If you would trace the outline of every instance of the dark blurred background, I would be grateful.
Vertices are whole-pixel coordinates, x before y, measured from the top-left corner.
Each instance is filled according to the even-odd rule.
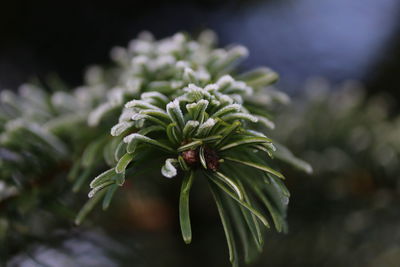
[[[2,1],[0,5],[0,88],[15,88],[21,83],[34,76],[42,78],[51,73],[56,73],[73,87],[82,83],[82,72],[89,64],[107,63],[110,47],[117,45],[125,45],[142,30],[149,30],[155,34],[158,39],[182,30],[193,34],[205,28],[211,28],[219,34],[221,46],[234,42],[246,45],[251,53],[244,66],[267,65],[281,73],[281,87],[289,91],[295,91],[302,87],[302,83],[310,76],[323,76],[334,82],[338,82],[348,79],[358,79],[365,83],[369,91],[387,91],[399,96],[400,79],[397,73],[400,63],[400,2],[396,0],[258,0],[246,1],[242,0],[230,1],[197,0],[189,1],[108,1],[104,3],[96,1],[81,1],[77,3],[70,1]]]

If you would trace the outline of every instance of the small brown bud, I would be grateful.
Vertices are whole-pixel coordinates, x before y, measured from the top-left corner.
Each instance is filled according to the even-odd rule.
[[[215,150],[212,149],[208,147],[205,147],[204,150],[204,154],[206,162],[207,168],[212,170],[215,171],[219,168],[219,158]]]
[[[196,150],[188,150],[183,152],[182,151],[182,156],[186,163],[190,165],[194,165],[198,163],[199,162],[199,158],[198,151]]]

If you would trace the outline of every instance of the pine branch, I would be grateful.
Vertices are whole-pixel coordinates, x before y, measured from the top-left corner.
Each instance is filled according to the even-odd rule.
[[[236,75],[236,66],[248,54],[247,49],[241,46],[234,46],[226,49],[214,48],[215,36],[211,31],[204,31],[195,41],[182,33],[157,41],[148,33],[144,33],[130,43],[128,48],[115,48],[110,52],[115,65],[111,68],[91,67],[86,74],[86,84],[70,92],[58,90],[51,94],[42,89],[31,86],[22,86],[18,95],[8,91],[1,92],[0,142],[5,151],[0,158],[0,178],[8,186],[29,190],[32,180],[40,179],[49,167],[64,161],[71,163],[70,173],[61,175],[72,181],[74,192],[89,185],[89,177],[98,175],[90,184],[89,202],[84,206],[77,218],[78,224],[100,200],[104,209],[108,208],[117,189],[135,175],[135,169],[143,168],[145,174],[170,178],[184,176],[181,194],[180,214],[182,231],[185,242],[191,243],[191,234],[189,214],[189,189],[195,179],[207,179],[213,189],[229,243],[232,263],[237,263],[233,233],[230,229],[234,226],[240,227],[241,241],[246,236],[252,236],[251,242],[259,251],[263,242],[260,225],[269,226],[267,217],[271,217],[278,231],[284,228],[288,193],[283,183],[275,178],[283,178],[275,163],[274,156],[310,172],[310,166],[288,152],[282,153],[267,136],[270,129],[275,127],[272,121],[272,107],[277,103],[286,103],[289,99],[283,93],[267,87],[278,79],[278,75],[269,69],[263,68]],[[143,167],[151,160],[162,158],[165,165],[148,168]],[[259,207],[256,202],[263,203],[265,207]]]

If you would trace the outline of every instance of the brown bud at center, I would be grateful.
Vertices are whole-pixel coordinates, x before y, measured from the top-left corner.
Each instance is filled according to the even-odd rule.
[[[204,155],[206,163],[207,168],[211,170],[216,171],[219,167],[219,158],[216,152],[216,151],[209,147],[205,146],[204,149]],[[195,166],[199,164],[200,160],[199,155],[199,149],[195,149],[197,150],[188,150],[181,153],[182,156],[186,163],[191,166]]]
[[[182,156],[186,163],[190,165],[196,165],[199,161],[199,155],[197,150],[188,150],[183,152],[182,151]]]

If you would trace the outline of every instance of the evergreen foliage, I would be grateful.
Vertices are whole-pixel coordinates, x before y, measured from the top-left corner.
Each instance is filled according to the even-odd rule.
[[[110,53],[115,64],[107,69],[95,65],[86,72],[86,84],[72,91],[64,90],[60,84],[50,84],[51,92],[32,85],[23,85],[17,95],[9,91],[1,91],[0,122],[1,135],[0,180],[4,185],[1,191],[1,199],[10,208],[2,212],[3,237],[14,231],[11,213],[18,210],[19,200],[47,180],[61,182],[61,188],[67,188],[66,180],[73,181],[72,189],[76,192],[88,187],[89,179],[95,177],[90,183],[89,201],[84,205],[76,218],[78,225],[100,200],[104,209],[108,208],[117,189],[128,179],[138,176],[163,176],[181,184],[179,207],[182,235],[185,242],[190,243],[192,238],[189,210],[189,194],[197,179],[205,179],[208,183],[218,209],[227,240],[231,262],[236,267],[239,263],[236,238],[240,238],[246,262],[252,260],[254,248],[260,252],[263,244],[263,231],[272,221],[278,232],[286,230],[286,212],[290,194],[282,181],[283,177],[276,164],[276,159],[281,160],[309,173],[312,167],[298,159],[287,149],[268,137],[268,131],[274,128],[272,120],[275,105],[289,102],[286,95],[270,87],[279,77],[276,73],[267,68],[260,68],[244,73],[238,72],[237,65],[248,53],[246,48],[237,45],[223,49],[214,47],[216,40],[214,33],[205,30],[195,41],[182,33],[156,42],[150,33],[143,33],[126,48],[116,47]],[[40,189],[37,198],[42,199]]]

